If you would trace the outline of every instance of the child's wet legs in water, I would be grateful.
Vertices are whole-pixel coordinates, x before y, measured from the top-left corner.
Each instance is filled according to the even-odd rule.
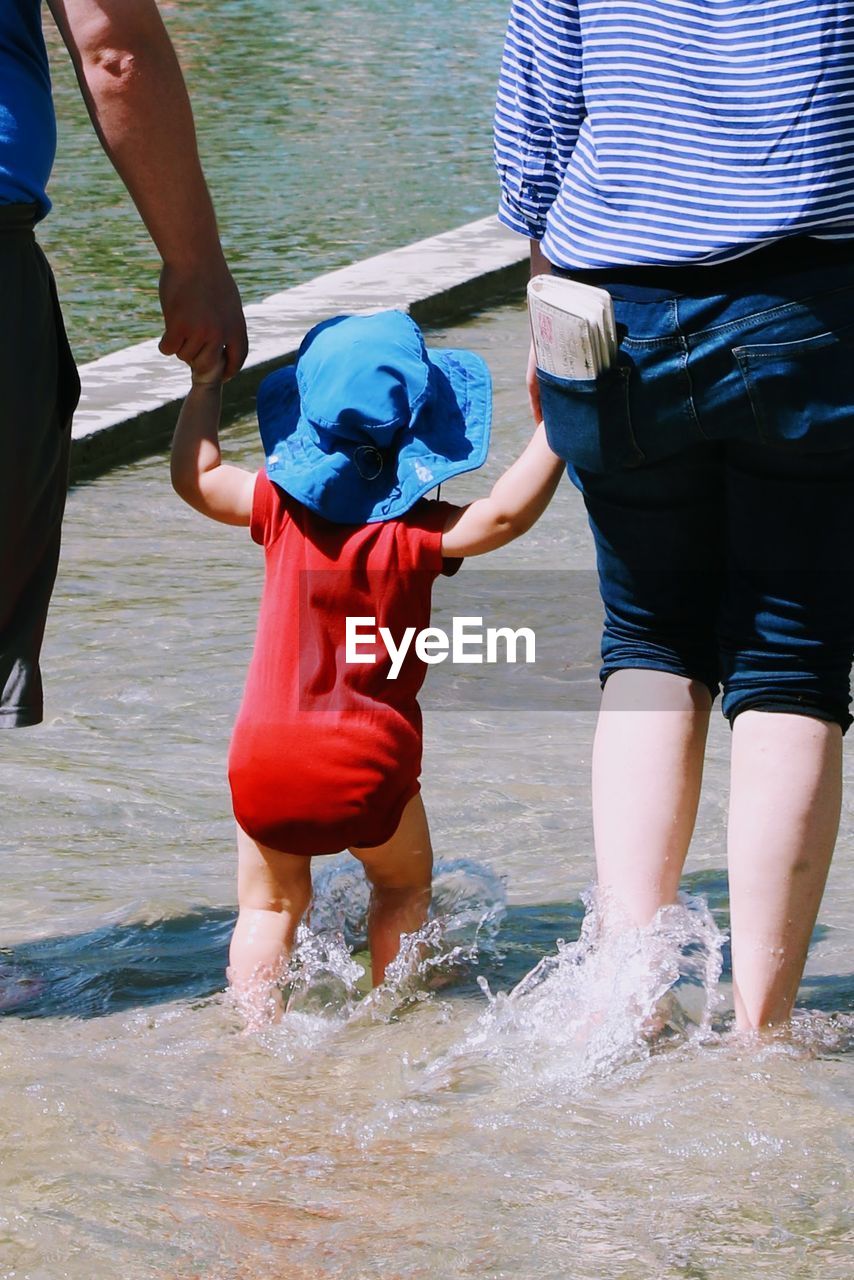
[[[419,792],[407,803],[395,835],[384,844],[373,848],[351,848],[350,852],[362,863],[372,890],[368,918],[368,932],[374,985],[382,982],[387,967],[398,954],[402,935],[414,933],[426,923],[430,903],[433,856],[426,814]]]
[[[367,316],[340,316],[318,325],[304,338],[297,363],[270,373],[259,391],[258,417],[267,462],[258,474],[223,463],[218,438],[222,370],[195,371],[176,429],[170,466],[174,488],[189,505],[212,519],[246,529],[265,552],[265,578],[255,646],[229,751],[229,782],[239,830],[239,915],[231,947],[229,976],[234,994],[253,1027],[282,1014],[280,989],[298,926],[311,900],[311,858],[348,848],[364,867],[371,889],[368,928],[373,982],[381,984],[402,940],[427,923],[433,854],[418,782],[422,760],[422,722],[417,696],[428,667],[415,648],[399,670],[391,670],[389,653],[348,658],[347,619],[372,617],[381,635],[420,631],[429,624],[432,583],[457,571],[463,558],[495,550],[523,534],[543,514],[565,468],[549,447],[543,426],[487,495],[462,507],[426,497],[445,480],[480,466],[487,456],[491,418],[491,382],[485,362],[472,351],[428,349],[412,318],[394,311]]]
[[[278,990],[293,945],[297,927],[308,909],[311,897],[311,857],[280,852],[259,844],[238,827],[238,891],[239,913],[230,948],[229,980],[238,998],[251,1004],[272,999],[279,1015],[283,1006]],[[381,846],[350,850],[363,865],[371,888],[368,928],[373,984],[382,982],[387,966],[398,955],[402,935],[417,931],[426,921],[431,898],[432,851],[427,820],[420,794],[409,800],[394,836]]]
[[[292,948],[297,928],[309,905],[311,894],[310,857],[277,851],[259,844],[238,827],[238,892],[239,914],[230,945],[228,978],[237,998],[250,1004],[272,999],[278,1015],[282,1010],[279,983]]]

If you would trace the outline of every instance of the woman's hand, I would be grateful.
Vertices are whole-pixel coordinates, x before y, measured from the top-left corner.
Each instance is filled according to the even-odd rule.
[[[532,341],[529,353],[526,381],[529,399],[535,425],[538,426],[542,420],[541,400],[538,381],[536,375],[536,358],[534,345]],[[551,273],[552,265],[543,252],[539,241],[530,240],[530,277]]]
[[[526,379],[529,401],[535,426],[539,425],[542,420],[542,415],[540,393],[536,370],[537,369],[535,348],[532,340],[530,347]]]

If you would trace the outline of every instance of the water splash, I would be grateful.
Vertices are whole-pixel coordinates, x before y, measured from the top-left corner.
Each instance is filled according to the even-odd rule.
[[[245,1033],[259,1032],[279,1021],[283,1011],[282,987],[287,978],[288,962],[283,960],[281,964],[272,970],[269,966],[260,966],[253,971],[246,980],[236,983],[232,981],[232,972],[230,968],[225,971],[230,984],[225,993],[225,1002],[236,1014]]]
[[[720,1047],[731,1054],[738,1056],[749,1055],[759,1063],[779,1056],[800,1059],[827,1058],[839,1058],[854,1052],[854,1014],[803,1008],[795,1008],[787,1025],[759,1031],[733,1031],[723,1039]]]
[[[426,1071],[424,1085],[459,1088],[467,1071],[480,1075],[487,1066],[498,1066],[502,1080],[522,1097],[551,1084],[573,1091],[637,1061],[645,1061],[664,1041],[709,1035],[713,1013],[720,1003],[717,987],[722,967],[723,937],[703,899],[681,894],[678,904],[662,908],[645,928],[616,923],[612,906],[606,912],[594,893],[583,896],[587,910],[577,942],[558,942],[556,953],[543,958],[509,993],[492,994],[484,978],[478,979],[489,1004],[465,1039]]]
[[[298,1025],[316,1038],[316,1019],[323,1019],[330,1028],[340,1027],[357,1017],[382,1022],[399,1015],[414,1003],[432,998],[433,993],[476,965],[482,954],[492,951],[507,901],[503,882],[492,870],[467,858],[436,863],[430,918],[420,930],[403,937],[400,953],[388,968],[384,982],[371,992],[368,959],[360,953],[366,945],[369,889],[360,866],[344,862],[325,868],[316,879],[308,922],[300,925],[291,959],[279,974],[257,974],[248,992],[230,993],[229,998],[249,1031],[263,1030],[284,1011],[283,1024],[290,1035]]]
[[[317,933],[302,923],[298,930],[293,955],[283,979],[289,987],[286,1012],[291,1014],[297,1011],[323,1016],[346,1017],[355,1007],[360,996],[359,985],[366,975],[366,967],[353,958],[342,931],[334,930],[324,933]]]
[[[474,924],[482,941],[494,938],[506,906],[506,892],[503,880],[488,867],[473,860],[461,858],[436,862],[434,871],[430,920],[439,922],[449,941],[458,933],[465,939]],[[361,867],[353,861],[344,861],[324,868],[315,879],[309,921],[312,932],[317,935],[340,933],[348,946],[358,949],[367,945],[367,915],[370,891]]]

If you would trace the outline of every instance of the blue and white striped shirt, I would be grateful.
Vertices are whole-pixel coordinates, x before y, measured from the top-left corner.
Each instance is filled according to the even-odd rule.
[[[501,182],[500,220],[542,243],[547,258],[561,268],[591,269],[626,264],[714,263],[736,258],[766,243],[797,234],[838,241],[854,237],[854,0],[514,0],[507,32],[495,118],[495,156]]]

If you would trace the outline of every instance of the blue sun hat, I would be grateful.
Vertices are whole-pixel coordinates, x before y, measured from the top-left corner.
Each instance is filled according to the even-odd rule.
[[[365,524],[399,518],[427,493],[452,476],[481,467],[488,453],[491,419],[491,378],[485,362],[473,352],[460,349],[427,349],[418,325],[404,312],[393,310],[365,316],[339,316],[315,326],[302,341],[296,365],[284,367],[265,377],[258,390],[257,411],[269,479],[318,514],[336,523]]]

